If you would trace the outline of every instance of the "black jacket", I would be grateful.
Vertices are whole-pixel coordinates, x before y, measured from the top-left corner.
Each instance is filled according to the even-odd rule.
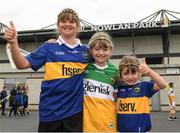
[[[7,92],[8,91],[5,90],[1,91],[0,96],[0,98],[1,100],[7,97]]]

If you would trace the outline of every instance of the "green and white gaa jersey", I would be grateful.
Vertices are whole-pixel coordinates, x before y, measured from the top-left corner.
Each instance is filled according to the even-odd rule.
[[[84,126],[83,124],[84,131],[88,131],[109,132],[116,132],[116,111],[113,94],[118,73],[117,69],[113,64],[109,63],[108,62],[107,67],[103,68],[99,68],[94,64],[90,63],[85,73],[84,82],[84,121],[83,119]]]

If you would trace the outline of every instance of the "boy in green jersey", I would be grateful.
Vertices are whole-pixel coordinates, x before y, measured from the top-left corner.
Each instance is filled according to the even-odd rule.
[[[113,94],[116,78],[117,78],[118,70],[115,66],[108,61],[112,53],[113,44],[109,35],[103,32],[96,32],[91,38],[89,42],[90,51],[94,59],[94,62],[90,63],[85,73],[84,82],[84,110],[83,115],[84,113],[83,124],[83,130],[86,132],[116,132],[116,111]]]

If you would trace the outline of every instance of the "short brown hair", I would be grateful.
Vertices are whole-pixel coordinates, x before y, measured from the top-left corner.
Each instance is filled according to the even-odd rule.
[[[140,63],[137,57],[136,56],[128,55],[127,56],[123,56],[122,59],[119,64],[119,73],[121,77],[122,68],[123,69],[125,67],[129,68],[127,70],[132,72],[136,72],[139,71],[139,67]]]
[[[111,40],[111,38],[107,33],[103,32],[96,32],[90,39],[88,43],[88,44],[91,50],[93,48],[98,44],[101,48],[106,48],[104,49],[108,48],[112,49],[113,48],[113,44]]]

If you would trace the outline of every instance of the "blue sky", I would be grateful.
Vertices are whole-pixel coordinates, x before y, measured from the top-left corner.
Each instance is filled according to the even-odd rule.
[[[134,22],[138,21],[147,16],[162,9],[170,10],[173,11],[180,12],[180,0],[1,0],[0,18],[0,22],[5,23],[3,24],[9,25],[9,21],[12,20],[14,23],[18,31],[29,30],[40,29],[51,24],[56,23],[57,16],[61,10],[68,7],[76,10],[80,18],[89,22],[93,24],[104,24],[125,23]],[[176,15],[179,17],[180,19],[180,15]]]

